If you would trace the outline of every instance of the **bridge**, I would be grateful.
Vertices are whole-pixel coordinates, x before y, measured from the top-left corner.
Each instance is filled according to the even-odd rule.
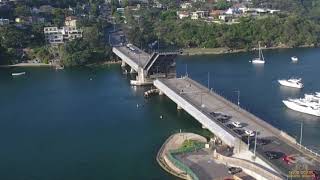
[[[175,52],[154,52],[151,54],[145,52],[136,46],[132,44],[127,44],[121,40],[121,33],[113,33],[110,37],[110,41],[113,47],[112,49],[113,53],[117,55],[122,61],[122,67],[125,68],[128,66],[130,67],[130,73],[137,73],[136,79],[131,81],[131,85],[144,85],[153,84],[153,80],[160,78],[176,78],[176,66],[175,59],[179,53]]]
[[[237,158],[246,160],[259,165],[271,172],[279,175],[280,179],[288,177],[289,172],[297,168],[301,168],[311,170],[318,170],[320,166],[320,162],[319,155],[310,153],[300,146],[298,144],[295,139],[284,132],[279,130],[257,117],[222,97],[206,87],[187,77],[182,78],[164,79],[158,79],[154,81],[154,86],[160,90],[160,93],[165,95],[177,104],[177,109],[183,109],[196,119],[200,123],[218,137],[226,144],[233,148],[234,153]],[[292,162],[288,163],[281,159],[269,159],[264,152],[269,151],[280,152],[286,155],[292,157]],[[231,118],[227,121],[220,121],[213,113],[221,113],[229,116]],[[256,135],[251,138],[243,132],[246,128],[255,131]],[[234,121],[239,121],[244,127],[242,128],[236,128],[229,125]],[[262,141],[266,142],[263,145]]]
[[[291,171],[297,169],[319,170],[320,166],[320,155],[311,151],[297,143],[296,139],[284,132],[276,128],[238,106],[227,100],[213,91],[202,85],[187,77],[180,78],[176,78],[176,66],[175,59],[178,53],[174,52],[168,52],[164,53],[156,52],[149,54],[145,52],[133,45],[126,45],[121,39],[121,33],[115,33],[109,38],[110,43],[113,47],[112,51],[122,60],[122,67],[125,68],[129,66],[131,73],[137,73],[136,79],[130,82],[134,85],[140,85],[153,84],[161,93],[165,95],[177,104],[177,109],[183,109],[192,116],[200,123],[219,138],[227,145],[233,148],[234,153],[234,157],[251,163],[262,168],[267,172],[270,172],[277,179],[284,179],[288,178]],[[266,151],[278,152],[286,156],[290,157],[290,163],[281,159],[271,159],[266,156]],[[214,114],[224,114],[231,118],[226,122],[221,120]],[[245,127],[237,128],[232,126],[232,122],[239,122]],[[244,129],[254,131],[255,135],[251,137],[246,134]],[[267,179],[262,177],[261,179]]]

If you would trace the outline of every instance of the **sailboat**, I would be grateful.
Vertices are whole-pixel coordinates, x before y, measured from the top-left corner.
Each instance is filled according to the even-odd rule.
[[[253,64],[264,64],[265,62],[263,54],[261,49],[260,42],[259,43],[259,57],[258,58],[254,58],[252,61]]]

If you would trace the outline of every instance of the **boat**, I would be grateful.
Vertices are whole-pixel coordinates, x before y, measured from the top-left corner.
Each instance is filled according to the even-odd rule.
[[[254,64],[265,64],[265,62],[263,54],[261,49],[260,42],[259,45],[259,57],[258,58],[254,58],[251,62]]]
[[[12,76],[19,76],[27,74],[24,72],[18,72],[20,73],[12,73]]]
[[[301,82],[302,79],[301,78],[297,79],[293,78],[292,79],[284,80],[278,80],[279,84],[283,85],[284,86],[295,88],[299,88],[299,89],[303,88],[303,84]]]
[[[320,117],[320,104],[318,103],[311,102],[309,103],[306,101],[302,101],[298,99],[292,100],[293,99],[290,99],[286,100],[281,101],[289,108],[295,111],[301,112],[303,113],[312,115]]]
[[[294,56],[290,58],[292,59],[291,60],[294,62],[298,61],[298,57]]]

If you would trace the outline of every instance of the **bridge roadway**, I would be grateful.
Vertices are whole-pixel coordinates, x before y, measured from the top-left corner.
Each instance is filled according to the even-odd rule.
[[[279,130],[262,120],[246,111],[215,93],[202,85],[187,77],[182,78],[168,79],[159,79],[154,81],[154,85],[164,94],[176,103],[178,107],[185,110],[202,124],[209,130],[220,138],[225,143],[233,147],[236,153],[240,153],[244,151],[248,151],[247,140],[247,136],[238,134],[225,125],[230,124],[233,121],[239,121],[245,126],[238,129],[248,129],[256,131],[258,140],[269,140],[269,143],[265,145],[257,144],[256,159],[263,161],[262,165],[273,171],[280,173],[284,177],[288,176],[289,171],[300,166],[309,170],[319,170],[320,166],[320,162],[318,157],[312,156],[312,154],[300,149],[294,138]],[[295,160],[288,164],[281,159],[269,160],[265,155],[265,151],[272,151],[281,152],[287,155],[294,156]],[[210,112],[220,112],[233,117],[226,123],[221,123],[210,114]],[[254,145],[254,136],[250,141],[250,149],[253,153]]]
[[[143,68],[148,62],[151,56],[151,55],[141,50],[137,47],[133,45],[132,46],[135,50],[133,51],[129,49],[129,48],[125,46],[121,46],[113,47],[113,52],[114,52],[132,68],[137,72],[139,71],[139,68]],[[119,52],[121,53],[118,53]]]

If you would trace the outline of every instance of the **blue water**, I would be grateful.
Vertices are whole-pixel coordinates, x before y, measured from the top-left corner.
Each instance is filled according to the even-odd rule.
[[[118,179],[176,179],[162,170],[155,159],[158,150],[167,137],[171,134],[180,130],[184,131],[203,132],[199,123],[184,112],[178,112],[174,103],[167,98],[157,96],[147,100],[143,98],[143,92],[147,89],[139,87],[135,88],[129,85],[130,77],[122,75],[120,67],[116,65],[104,68],[81,68],[58,71],[46,68],[24,68],[0,69],[0,180],[45,180]],[[276,50],[264,52],[267,62],[263,67],[257,67],[248,62],[256,55],[252,53],[244,53],[224,55],[189,56],[182,56],[177,59],[178,75],[184,75],[186,63],[189,76],[207,85],[207,73],[210,72],[210,87],[236,103],[237,97],[236,90],[241,90],[240,101],[242,106],[273,125],[298,137],[300,130],[300,122],[304,122],[303,144],[319,148],[320,129],[320,119],[315,117],[291,111],[284,107],[281,101],[288,97],[301,97],[305,93],[320,91],[320,83],[318,77],[320,62],[320,49],[292,49],[290,50]],[[302,77],[306,88],[300,91],[279,87],[277,80],[281,78],[287,78],[293,76]],[[14,78],[10,76],[11,72],[26,71],[27,75]],[[292,64],[290,58],[293,54],[301,59],[297,64]]]
[[[305,93],[313,93],[320,90],[320,48],[302,48],[298,49],[270,50],[263,52],[266,60],[266,65],[252,65],[249,61],[257,55],[256,52],[248,53],[242,53],[223,55],[211,55],[179,57],[178,73],[183,75],[186,74],[186,65],[188,75],[205,85],[207,85],[209,71],[210,75],[210,88],[214,89],[233,102],[237,103],[237,90],[240,90],[240,102],[241,106],[278,128],[287,132],[299,140],[301,123],[303,123],[303,144],[307,145],[310,147],[320,149],[320,118],[292,111],[287,108],[282,104],[282,100],[291,97],[296,98],[303,97]],[[305,87],[301,90],[284,87],[280,87],[277,81],[277,79],[296,77],[302,78]],[[299,56],[299,63],[291,63],[291,56]]]

